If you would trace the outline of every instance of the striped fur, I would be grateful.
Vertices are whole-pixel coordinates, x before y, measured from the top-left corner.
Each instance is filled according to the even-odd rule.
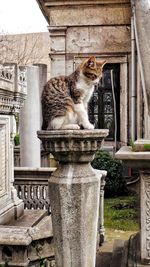
[[[44,87],[42,94],[42,105],[43,123],[42,128],[43,130],[52,129],[76,129],[80,128],[79,125],[82,125],[84,128],[91,129],[93,128],[88,119],[87,110],[87,105],[92,95],[94,88],[95,83],[98,82],[102,74],[102,67],[106,62],[104,61],[100,62],[96,61],[95,57],[91,57],[83,62],[81,64],[71,75],[67,76],[61,76],[53,78],[48,81]]]

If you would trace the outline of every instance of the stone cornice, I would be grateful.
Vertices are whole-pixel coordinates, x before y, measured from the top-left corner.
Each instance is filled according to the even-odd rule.
[[[110,4],[130,4],[130,1],[128,0],[69,0],[65,1],[59,0],[56,1],[52,0],[43,0],[45,1],[41,1],[39,2],[43,2],[44,6],[46,7],[63,6],[73,6],[88,5],[101,4],[99,5]]]
[[[76,8],[77,7],[83,6],[106,5],[131,5],[131,1],[129,0],[68,0],[64,1],[60,0],[55,1],[53,0],[36,0],[44,16],[48,22],[49,23],[50,23],[49,12],[51,8],[56,8],[68,7],[66,6],[71,7],[71,6]]]

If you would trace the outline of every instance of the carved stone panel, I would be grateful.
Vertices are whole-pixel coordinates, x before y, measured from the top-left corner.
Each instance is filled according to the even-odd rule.
[[[149,177],[150,173],[149,170],[147,171],[142,171],[141,174],[141,214],[141,258],[143,262],[150,263],[150,181]]]
[[[87,27],[72,27],[68,28],[66,40],[67,40],[66,45],[66,49],[67,53],[116,53],[120,52],[121,53],[130,52],[130,27],[121,26],[117,27],[109,26],[100,26],[94,27],[91,26]]]
[[[0,201],[8,192],[8,174],[9,170],[8,161],[9,153],[8,155],[9,144],[9,140],[8,135],[10,134],[9,131],[10,131],[9,126],[9,120],[8,116],[0,116]]]

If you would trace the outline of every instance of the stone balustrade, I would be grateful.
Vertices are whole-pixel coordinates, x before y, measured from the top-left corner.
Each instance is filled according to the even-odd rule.
[[[49,211],[50,211],[50,202],[48,190],[48,180],[52,174],[55,169],[56,168],[43,168],[15,167],[14,172],[15,181],[14,184],[17,191],[17,194],[19,198],[23,200],[25,209],[45,209]]]

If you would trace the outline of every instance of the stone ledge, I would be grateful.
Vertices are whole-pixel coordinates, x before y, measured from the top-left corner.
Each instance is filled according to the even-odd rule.
[[[34,214],[31,217],[31,211],[30,210],[29,215],[27,214],[20,219],[16,221],[10,225],[1,225],[0,228],[0,245],[19,245],[28,246],[32,241],[45,238],[52,237],[53,237],[52,228],[51,216],[45,216],[46,212],[41,213],[41,211],[36,211],[40,213],[38,217],[38,213],[34,218]],[[33,210],[32,213],[34,213],[35,212]]]
[[[49,215],[47,216],[45,211],[36,211],[37,213],[39,212],[39,218],[37,218],[37,225],[35,220],[31,214],[34,210],[31,211],[29,211],[29,222],[27,219],[27,215],[22,217],[22,223],[20,219],[20,227],[19,225],[19,221],[15,223],[15,222],[10,225],[1,225],[0,228],[0,266],[5,266],[5,264],[12,267],[16,266],[21,267],[26,266],[40,266],[42,258],[50,263],[54,258],[53,236],[52,227],[51,216]],[[24,217],[26,217],[25,221]],[[39,220],[40,217],[40,222]]]

